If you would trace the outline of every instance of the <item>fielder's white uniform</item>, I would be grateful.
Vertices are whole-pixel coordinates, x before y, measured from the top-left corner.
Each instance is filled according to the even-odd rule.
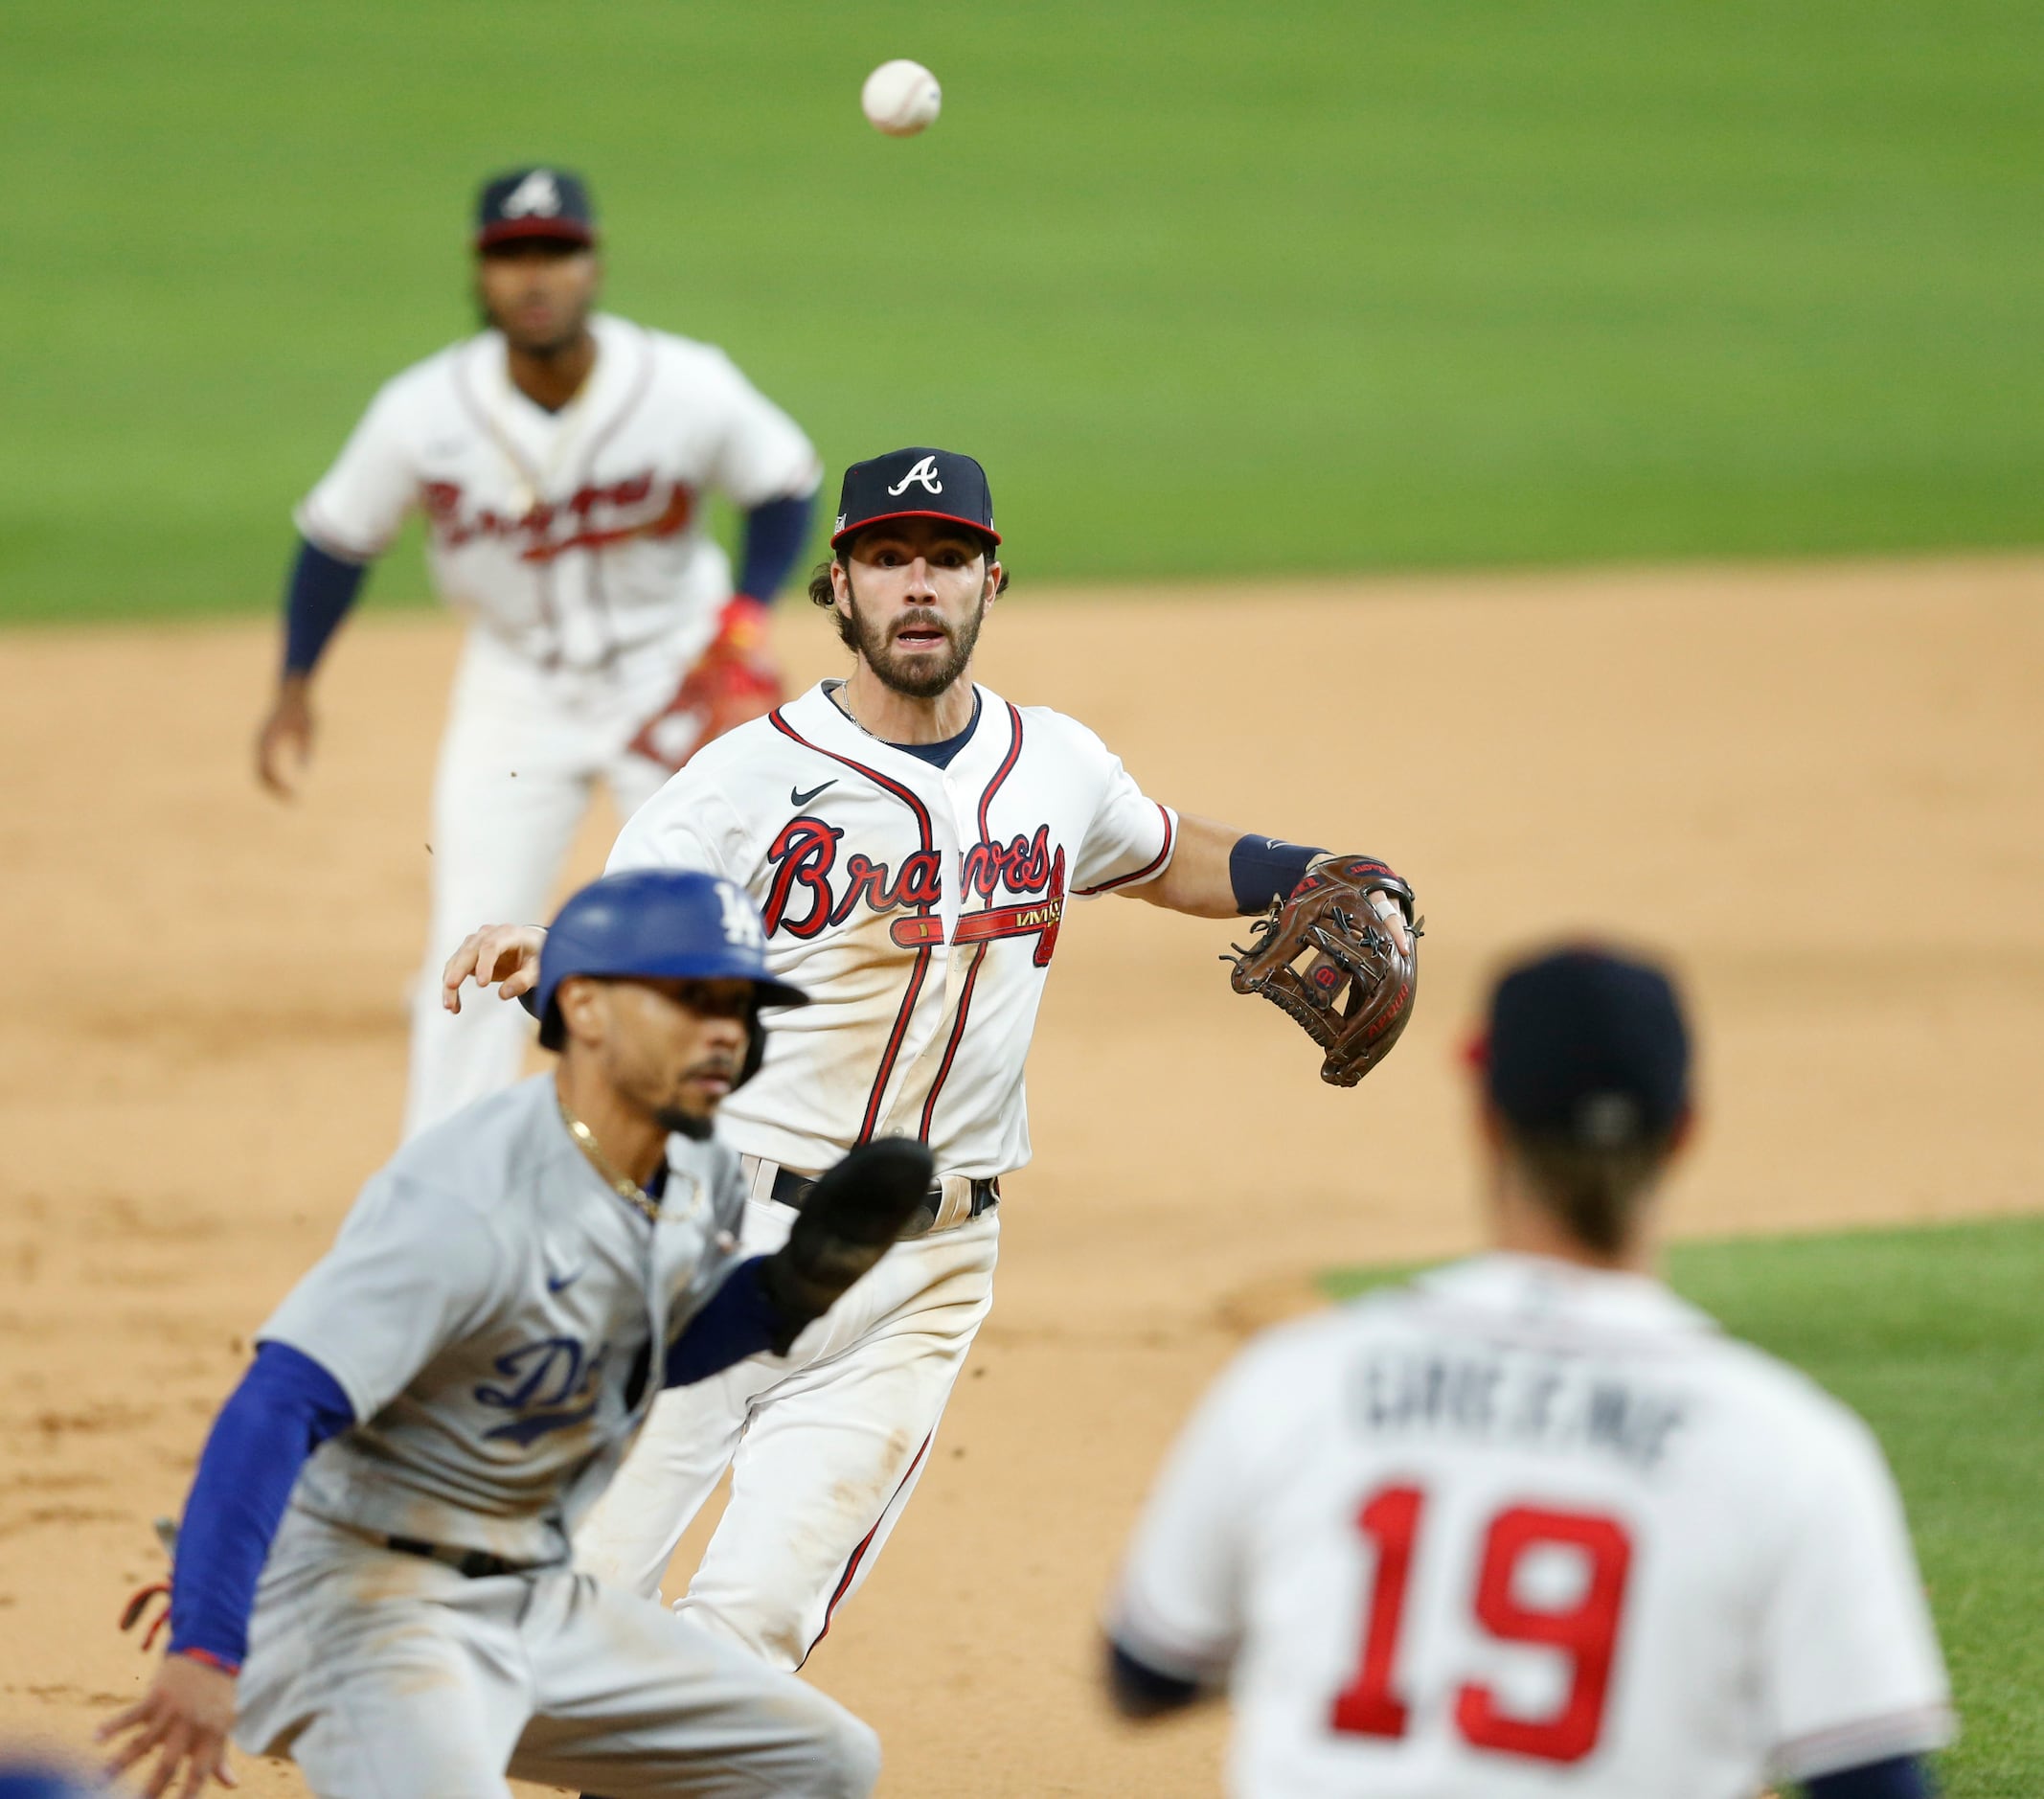
[[[1876,1442],[1857,1417],[1800,1374],[1735,1340],[1654,1281],[1493,1254],[1266,1335],[1239,1356],[1198,1409],[1150,1499],[1109,1619],[1114,1637],[1148,1667],[1188,1679],[1233,1678],[1232,1791],[1291,1799],[1441,1799],[1480,1792],[1489,1799],[1752,1799],[1764,1779],[1800,1780],[1941,1745],[1952,1732],[1947,1687],[1897,1497]]]
[[[1043,708],[1016,708],[981,687],[972,736],[944,769],[865,734],[819,687],[708,746],[625,826],[609,868],[685,867],[717,871],[743,885],[764,915],[769,967],[811,994],[811,1005],[777,1018],[762,1072],[721,1106],[719,1134],[745,1154],[753,1184],[742,1238],[748,1254],[779,1246],[795,1213],[766,1196],[782,1168],[812,1175],[870,1136],[897,1133],[927,1141],[946,1188],[944,1209],[931,1234],[903,1242],[796,1343],[790,1361],[756,1360],[663,1398],[634,1453],[576,1540],[579,1563],[644,1592],[655,1592],[682,1530],[732,1464],[733,1498],[681,1608],[784,1667],[797,1667],[873,1563],[918,1476],[943,1406],[991,1296],[998,1214],[969,1217],[970,1183],[1019,1168],[1030,1154],[1022,1073],[1067,899],[1154,879],[1170,862],[1177,818],[1142,792],[1100,739],[1074,720]]]
[[[878,1769],[874,1734],[822,1695],[637,1596],[604,1586],[568,1565],[570,1532],[615,1470],[660,1386],[664,1350],[716,1287],[734,1259],[743,1177],[730,1150],[673,1136],[660,1218],[649,1222],[591,1166],[563,1126],[551,1075],[519,1083],[412,1141],[365,1187],[331,1251],[294,1288],[259,1334],[319,1362],[343,1389],[359,1423],[316,1448],[301,1474],[262,1574],[238,1689],[237,1742],[254,1753],[289,1753],[323,1799],[502,1799],[507,1764],[518,1778],[590,1786],[609,1794],[866,1794]],[[503,1558],[520,1570],[479,1577],[386,1545],[392,1537]]]
[[[540,408],[511,381],[503,335],[488,330],[405,371],[381,389],[334,465],[294,514],[305,537],[338,558],[363,563],[382,554],[415,507],[423,513],[436,586],[473,621],[456,679],[434,790],[432,922],[415,1001],[406,1135],[515,1079],[529,1026],[517,1010],[484,1006],[448,1015],[439,1004],[439,970],[477,919],[543,916],[558,864],[599,777],[626,817],[666,779],[669,768],[626,747],[713,639],[732,581],[727,558],[705,529],[711,492],[745,509],[811,491],[821,472],[808,440],[717,349],[598,314],[595,368],[579,393],[556,413]],[[676,761],[693,745],[662,740]]]

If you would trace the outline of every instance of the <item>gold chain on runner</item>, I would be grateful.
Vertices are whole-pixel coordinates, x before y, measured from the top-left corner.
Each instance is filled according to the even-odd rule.
[[[590,1128],[571,1111],[563,1098],[556,1093],[556,1100],[562,1123],[592,1166],[620,1196],[650,1222],[657,1223],[661,1217],[661,1202],[646,1192],[639,1184],[618,1171],[604,1154]]]

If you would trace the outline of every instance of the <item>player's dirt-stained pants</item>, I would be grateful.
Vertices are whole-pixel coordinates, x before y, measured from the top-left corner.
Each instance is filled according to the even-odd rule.
[[[632,1799],[672,1795],[862,1799],[876,1782],[880,1754],[875,1734],[827,1696],[650,1602],[566,1568],[479,1580],[291,1512],[263,1575],[238,1692],[237,1743],[254,1754],[288,1754],[319,1799],[508,1799],[507,1776]]]
[[[990,1301],[998,1237],[997,1209],[963,1224],[897,1244],[828,1314],[798,1338],[789,1358],[754,1357],[705,1382],[665,1393],[617,1477],[576,1534],[577,1565],[637,1593],[655,1595],[680,1537],[729,1466],[734,1479],[729,1503],[677,1613],[741,1643],[778,1669],[800,1668],[835,1610],[867,1579],[922,1470],[941,1415]],[[742,1241],[746,1255],[769,1253],[784,1241],[795,1213],[784,1206],[753,1200],[748,1206]]]
[[[701,626],[623,654],[605,671],[547,672],[479,626],[468,634],[453,686],[434,789],[431,854],[431,917],[424,960],[414,993],[410,1072],[404,1135],[408,1138],[472,1102],[515,1082],[534,1025],[524,1009],[469,990],[459,1016],[443,1011],[440,997],[442,967],[465,936],[484,923],[544,922],[562,860],[600,779],[607,783],[621,819],[629,815],[668,780],[668,769],[625,747],[642,724],[665,706],[706,640]]]

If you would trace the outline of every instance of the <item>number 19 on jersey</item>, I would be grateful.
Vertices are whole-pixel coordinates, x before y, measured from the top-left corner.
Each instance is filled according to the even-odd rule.
[[[1618,1640],[1633,1547],[1623,1524],[1608,1516],[1514,1503],[1496,1512],[1474,1546],[1478,1573],[1470,1604],[1476,1625],[1493,1640],[1550,1651],[1566,1666],[1566,1692],[1558,1707],[1534,1717],[1518,1714],[1489,1686],[1471,1678],[1457,1683],[1452,1726],[1474,1748],[1561,1764],[1578,1762],[1597,1747]],[[1399,1643],[1415,1558],[1427,1527],[1427,1492],[1418,1485],[1388,1485],[1369,1495],[1356,1514],[1356,1527],[1375,1551],[1360,1661],[1353,1677],[1331,1703],[1329,1724],[1338,1733],[1388,1739],[1405,1737],[1412,1721],[1410,1701],[1399,1687]],[[1531,1556],[1552,1550],[1579,1561],[1580,1590],[1559,1605],[1542,1606],[1522,1596],[1521,1573]]]

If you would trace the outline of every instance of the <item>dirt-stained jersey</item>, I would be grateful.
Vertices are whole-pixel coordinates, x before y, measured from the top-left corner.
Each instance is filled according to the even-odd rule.
[[[1877,1445],[1858,1418],[1801,1375],[1737,1342],[1653,1280],[1493,1254],[1269,1334],[1246,1350],[1205,1400],[1151,1497],[1109,1616],[1115,1638],[1146,1664],[1185,1677],[1230,1677],[1236,1716],[1232,1790],[1260,1799],[1442,1799],[1480,1792],[1488,1799],[1751,1799],[1767,1777],[1791,1781],[1937,1746],[1950,1736],[1947,1686],[1896,1492]]]
[[[1170,863],[1176,815],[1145,795],[1118,760],[1085,726],[1045,708],[1016,708],[982,687],[973,734],[943,769],[864,733],[819,687],[708,745],[625,826],[608,868],[695,867],[725,875],[744,887],[762,912],[772,970],[810,993],[812,1004],[776,1018],[762,1072],[720,1107],[719,1135],[739,1150],[803,1172],[823,1171],[858,1141],[891,1133],[922,1138],[944,1175],[998,1176],[1029,1159],[1023,1067],[1067,900],[1154,879]]]
[[[557,413],[542,409],[511,382],[504,337],[492,330],[445,350],[397,376],[381,389],[331,468],[297,510],[296,522],[308,540],[348,560],[366,561],[382,553],[413,508],[423,512],[435,581],[448,602],[474,614],[498,637],[545,668],[596,669],[630,648],[695,626],[706,644],[730,587],[729,563],[704,526],[709,493],[716,491],[742,509],[810,491],[820,473],[813,448],[794,421],[754,389],[722,351],[604,314],[590,320],[599,353],[585,387]]]

